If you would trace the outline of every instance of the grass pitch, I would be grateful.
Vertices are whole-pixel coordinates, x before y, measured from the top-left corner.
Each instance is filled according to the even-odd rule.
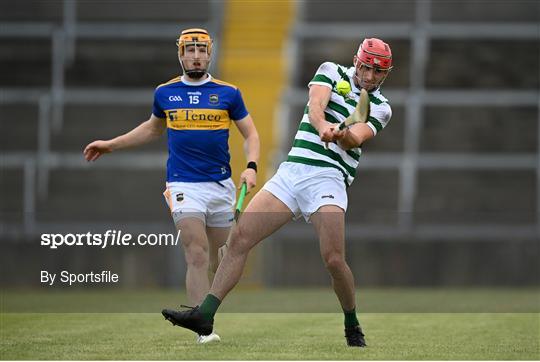
[[[347,348],[343,334],[343,316],[339,313],[276,313],[272,312],[252,313],[224,312],[216,316],[215,328],[222,338],[221,344],[197,345],[193,333],[171,325],[158,313],[51,313],[5,312],[7,307],[20,297],[21,293],[3,293],[2,300],[3,312],[1,316],[1,359],[120,360],[246,360],[355,360],[359,359],[376,360],[536,360],[540,359],[540,315],[537,311],[525,313],[416,313],[412,312],[388,313],[380,312],[360,313],[360,319],[367,338],[368,349]],[[256,303],[254,295],[259,295],[260,302],[279,305],[280,301],[272,298],[272,293],[257,291],[245,298]],[[322,301],[328,291],[305,291],[310,298],[319,292]],[[46,299],[35,292],[33,300],[38,303]],[[407,290],[393,290],[396,298],[405,294]],[[69,292],[55,293],[55,298],[65,297]],[[80,292],[90,299],[95,292]],[[109,298],[114,299],[114,292],[108,292]],[[302,294],[302,290],[295,290],[298,296]],[[31,293],[27,292],[24,299],[29,298]],[[537,292],[528,295],[538,296]]]

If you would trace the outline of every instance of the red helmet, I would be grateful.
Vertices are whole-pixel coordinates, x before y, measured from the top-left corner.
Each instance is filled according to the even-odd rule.
[[[391,50],[388,44],[379,39],[375,38],[366,38],[362,43],[358,49],[357,56],[360,62],[368,66],[372,67],[376,67],[382,69],[390,70],[392,67],[392,55]]]

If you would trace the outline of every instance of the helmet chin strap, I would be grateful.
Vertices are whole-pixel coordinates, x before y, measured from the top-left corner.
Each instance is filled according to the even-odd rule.
[[[190,78],[197,79],[197,80],[202,78],[207,73],[206,71],[198,70],[189,70],[191,71],[187,71],[184,73],[190,77]]]
[[[204,75],[208,73],[208,71],[207,69],[201,70],[186,70],[183,63],[181,59],[179,60],[183,73],[191,78],[196,79],[201,79]],[[210,65],[210,61],[208,64],[208,69]]]

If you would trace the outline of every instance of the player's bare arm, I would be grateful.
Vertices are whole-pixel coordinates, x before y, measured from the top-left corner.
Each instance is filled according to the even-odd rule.
[[[342,135],[337,135],[337,142],[340,147],[346,150],[352,149],[358,147],[368,140],[374,137],[375,135],[373,131],[367,124],[363,123],[358,123],[345,130]]]
[[[330,142],[336,140],[336,136],[339,137],[340,133],[334,133],[334,125],[326,120],[324,114],[324,110],[327,106],[331,96],[331,88],[320,85],[311,85],[309,92],[309,112],[308,114],[311,125],[318,130],[321,141]]]
[[[86,146],[83,152],[84,156],[87,161],[96,161],[101,155],[125,148],[138,146],[155,140],[163,134],[166,128],[166,123],[165,119],[159,118],[152,114],[149,119],[127,133],[110,140],[97,140]]]
[[[244,148],[248,164],[253,163],[256,165],[259,159],[260,151],[260,143],[259,136],[251,116],[249,114],[241,120],[234,122],[244,139]],[[241,173],[239,185],[245,182],[249,190],[256,186],[256,170],[253,168],[247,168]]]

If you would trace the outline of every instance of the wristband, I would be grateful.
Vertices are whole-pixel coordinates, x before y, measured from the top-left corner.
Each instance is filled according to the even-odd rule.
[[[250,161],[249,163],[248,161],[246,168],[249,168],[255,170],[256,173],[257,171],[257,166],[256,162],[252,161]]]

